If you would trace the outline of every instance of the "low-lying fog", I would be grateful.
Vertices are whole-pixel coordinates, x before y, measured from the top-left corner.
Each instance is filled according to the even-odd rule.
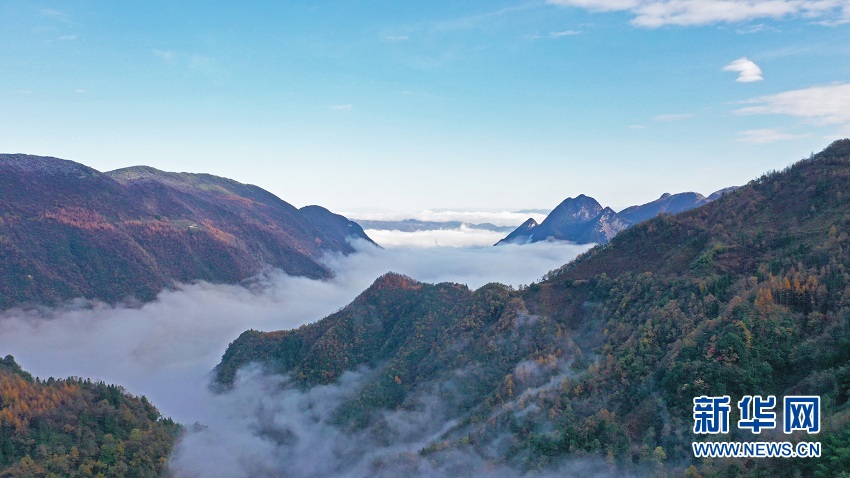
[[[161,293],[155,301],[139,307],[70,304],[59,309],[13,310],[0,313],[0,355],[12,354],[25,369],[40,377],[80,376],[122,385],[131,393],[147,396],[163,413],[186,425],[199,422],[210,426],[204,433],[189,434],[173,464],[182,476],[192,476],[191,469],[198,468],[199,476],[234,476],[253,455],[262,464],[281,453],[256,436],[245,411],[234,411],[236,396],[245,403],[246,391],[264,388],[246,377],[241,388],[226,396],[213,396],[207,389],[209,371],[216,365],[228,344],[246,329],[275,330],[291,328],[320,319],[349,303],[380,275],[392,270],[426,282],[454,281],[476,288],[492,281],[515,285],[530,283],[589,248],[565,243],[544,243],[490,247],[389,247],[381,250],[362,242],[355,244],[358,253],[348,256],[329,256],[324,260],[337,274],[331,281],[317,281],[270,272],[254,279],[248,287],[200,283]],[[223,458],[204,474],[192,458],[212,454]],[[283,416],[291,405],[279,403],[273,411]],[[288,397],[296,403],[307,397]],[[318,468],[316,473],[332,471]]]
[[[485,247],[492,246],[508,234],[464,225],[457,228],[409,231],[366,229],[366,234],[379,244],[387,248],[406,248],[465,247]]]

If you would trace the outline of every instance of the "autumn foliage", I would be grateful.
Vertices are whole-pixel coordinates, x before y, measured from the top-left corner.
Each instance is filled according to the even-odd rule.
[[[41,381],[33,378],[19,367],[10,355],[0,362],[0,477],[160,477],[165,469],[166,459],[180,430],[172,421],[161,417],[158,412],[146,399],[130,396],[118,386],[78,379],[69,379]]]
[[[608,463],[613,474],[633,473],[663,476],[838,476],[850,468],[850,197],[850,140],[841,140],[823,152],[784,170],[766,175],[706,206],[675,216],[666,215],[641,223],[534,284],[515,290],[494,283],[474,291],[455,284],[420,284],[398,275],[385,276],[344,309],[316,323],[292,331],[243,333],[228,349],[217,369],[219,382],[230,384],[239,366],[258,361],[274,372],[287,373],[304,386],[333,382],[345,371],[365,366],[374,371],[368,384],[337,412],[339,422],[351,428],[370,427],[380,432],[380,415],[387,410],[414,409],[423,396],[443,402],[451,428],[420,451],[421,456],[436,458],[455,449],[476,453],[498,465],[507,464],[524,471],[542,471],[567,459],[588,458]],[[700,395],[741,397],[745,395],[821,395],[823,459],[696,460],[691,450],[693,423],[693,398]],[[803,432],[754,435],[745,430],[734,430],[727,440],[810,440]]]

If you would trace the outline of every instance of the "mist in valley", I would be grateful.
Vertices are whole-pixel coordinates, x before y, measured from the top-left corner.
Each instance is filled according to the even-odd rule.
[[[363,370],[348,375],[338,383],[301,392],[286,385],[286,377],[270,376],[255,368],[241,373],[234,390],[218,395],[209,390],[210,373],[229,343],[248,328],[266,331],[292,328],[321,319],[349,303],[378,277],[391,270],[424,282],[458,282],[474,289],[494,281],[516,286],[530,283],[591,247],[564,243],[542,243],[523,246],[477,247],[426,247],[411,245],[379,249],[360,241],[355,255],[327,255],[323,261],[336,272],[334,278],[325,282],[289,276],[279,271],[267,271],[241,285],[185,284],[159,294],[155,301],[145,304],[113,305],[76,301],[57,308],[15,309],[3,312],[0,321],[0,350],[13,356],[27,370],[41,378],[79,376],[121,385],[134,394],[147,396],[164,414],[187,426],[187,435],[178,445],[171,465],[176,476],[287,476],[298,471],[299,476],[324,476],[328,474],[381,475],[380,463],[393,470],[429,475],[454,475],[486,465],[482,458],[447,455],[439,465],[418,460],[417,451],[451,424],[445,402],[424,394],[411,410],[384,417],[381,427],[385,438],[344,433],[332,424],[333,409],[356,387]]]

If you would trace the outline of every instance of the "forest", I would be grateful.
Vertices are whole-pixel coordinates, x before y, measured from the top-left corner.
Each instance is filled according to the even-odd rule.
[[[217,369],[218,380],[226,389],[244,364],[260,361],[270,372],[286,374],[302,389],[337,381],[345,372],[365,366],[374,371],[367,382],[336,410],[335,421],[343,430],[380,434],[386,427],[381,418],[386,410],[416,410],[426,397],[436,397],[453,426],[419,450],[419,459],[438,464],[457,449],[476,454],[493,466],[507,466],[519,472],[542,472],[579,457],[597,460],[602,470],[666,476],[841,476],[850,470],[850,247],[850,140],[839,140],[820,153],[780,171],[771,172],[708,205],[676,216],[664,215],[640,224],[519,291],[493,283],[474,291],[456,284],[423,284],[393,273],[383,276],[346,308],[320,321],[295,330],[266,333],[247,331],[231,344]],[[813,437],[800,430],[786,436],[778,429],[757,434],[736,429],[725,435],[694,435],[693,397],[730,395],[736,401],[745,395],[816,395],[821,397],[821,432]],[[692,441],[812,441],[822,442],[821,459],[700,459],[693,457]],[[740,418],[734,406],[729,421]]]
[[[0,477],[18,478],[79,477],[116,477],[138,478],[163,476],[172,447],[182,428],[171,420],[163,417],[146,398],[129,395],[119,386],[77,378],[40,380],[21,369],[12,356],[6,356],[0,363]]]

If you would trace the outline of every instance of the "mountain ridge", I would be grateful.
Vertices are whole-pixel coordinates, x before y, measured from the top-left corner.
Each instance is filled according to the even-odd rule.
[[[688,192],[674,194],[664,193],[657,199],[648,203],[628,207],[618,212],[608,207],[603,208],[596,200],[591,197],[581,194],[575,198],[569,197],[563,201],[540,223],[540,227],[532,231],[521,226],[499,241],[495,245],[511,243],[520,244],[550,240],[567,240],[578,244],[599,243],[606,243],[621,231],[643,221],[664,213],[674,214],[695,208],[712,201],[737,188],[730,187],[714,192],[707,198],[698,193]]]
[[[218,382],[227,387],[241,366],[257,361],[271,373],[289,374],[302,387],[335,382],[342,373],[363,366],[372,370],[365,384],[335,411],[334,421],[345,429],[381,434],[387,425],[381,415],[389,410],[414,413],[421,401],[444,403],[451,425],[405,458],[416,463],[443,463],[456,453],[474,454],[488,468],[508,466],[517,474],[546,472],[571,459],[598,458],[605,473],[663,476],[834,476],[850,466],[846,445],[850,439],[850,270],[850,199],[850,140],[839,140],[814,157],[755,180],[705,206],[676,215],[662,215],[640,223],[549,274],[540,282],[516,290],[492,283],[473,291],[456,284],[425,284],[397,275],[385,275],[339,312],[298,329],[265,333],[250,330],[231,343],[216,370]],[[690,442],[706,440],[693,432],[693,397],[731,395],[735,401],[747,394],[821,396],[823,456],[822,460],[706,460],[694,458]],[[736,441],[794,441],[812,439],[803,432],[754,435],[745,430],[734,430],[721,439]]]
[[[78,378],[40,380],[23,370],[10,354],[0,361],[0,477],[92,476],[121,476],[152,477],[163,476],[167,470],[166,460],[182,430],[181,426],[166,418],[144,397],[131,396],[122,387]]]
[[[319,261],[324,252],[353,253],[349,237],[357,237],[372,242],[360,227],[329,214],[304,213],[264,189],[214,175],[164,172],[144,165],[102,173],[81,163],[49,157],[0,154],[0,259],[0,309],[27,304],[52,304],[77,297],[115,302],[130,298],[147,301],[174,282],[205,281],[236,284],[268,267],[279,267],[289,274],[328,279],[333,273]],[[328,229],[330,222],[341,226]]]

